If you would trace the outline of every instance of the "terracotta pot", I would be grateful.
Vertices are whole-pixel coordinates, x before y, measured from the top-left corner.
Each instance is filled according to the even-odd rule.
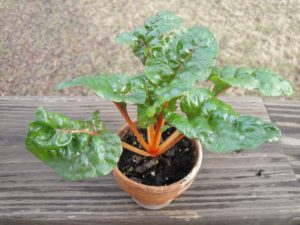
[[[198,171],[199,171],[202,159],[202,148],[200,142],[195,140],[190,140],[194,146],[196,153],[195,165],[188,175],[182,179],[176,182],[169,185],[163,186],[153,186],[141,184],[134,181],[123,175],[121,171],[116,166],[113,172],[117,182],[122,188],[125,191],[141,206],[148,209],[159,209],[164,207],[171,203],[171,201],[184,192],[192,183]],[[131,130],[126,123],[119,131],[118,134],[121,139]]]

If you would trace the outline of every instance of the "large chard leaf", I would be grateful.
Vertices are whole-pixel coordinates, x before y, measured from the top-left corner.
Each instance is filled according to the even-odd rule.
[[[196,81],[202,81],[207,79],[211,72],[212,68],[215,64],[217,52],[217,44],[213,34],[206,28],[199,27],[188,28],[186,31],[176,31],[166,36],[164,36],[156,46],[152,48],[151,52],[152,54],[147,57],[145,65],[145,75],[155,84],[161,85],[164,83],[168,83],[174,79],[180,79],[186,82],[190,82],[192,84]]]
[[[153,84],[157,86],[154,93],[157,97],[157,105],[164,103],[180,96],[191,88],[197,80],[198,81],[205,80],[210,74],[211,70],[214,65],[217,52],[217,45],[214,37],[210,31],[205,28],[196,27],[186,30],[172,33],[168,36],[165,36],[157,46],[152,50],[152,54],[146,59],[145,70],[145,75]]]
[[[153,94],[156,97],[152,107],[157,107],[156,112],[160,109],[162,104],[180,96],[187,91],[194,85],[195,81],[204,80],[210,75],[211,69],[214,65],[217,51],[217,45],[213,35],[205,28],[194,27],[185,32],[181,31],[175,31],[161,38],[159,43],[154,47],[152,48],[151,53],[146,59],[145,70],[145,75],[155,88]]]
[[[29,151],[39,159],[54,169],[59,174],[65,178],[71,180],[77,180],[105,175],[109,173],[116,165],[118,161],[122,151],[120,140],[116,134],[110,133],[104,129],[102,122],[97,111],[93,115],[89,120],[83,121],[78,120],[74,121],[61,114],[47,111],[42,108],[38,108],[36,112],[36,120],[30,124],[26,140],[26,146]],[[86,132],[93,132],[89,134]]]
[[[106,99],[118,102],[123,102],[131,104],[141,104],[145,102],[146,99],[145,84],[142,76],[136,76],[130,77],[125,75],[119,74],[117,75],[110,75],[92,76],[88,76],[78,77],[72,80],[61,83],[57,85],[57,89],[60,89],[77,86],[85,86],[92,90],[98,95]]]
[[[233,67],[226,67],[224,68],[214,68],[209,78],[215,85],[213,90],[216,95],[228,88],[232,86],[233,87],[238,87],[245,88],[251,90],[256,89],[260,91],[263,95],[268,96],[291,95],[293,92],[291,85],[286,81],[279,75],[269,70],[263,69],[254,69],[246,67],[235,68]]]
[[[278,140],[281,135],[280,130],[275,125],[264,122],[257,118],[249,116],[241,116],[233,110],[231,106],[215,98],[209,90],[204,88],[202,89],[193,89],[187,93],[180,102],[181,110],[187,115],[183,115],[172,112],[167,114],[166,118],[168,123],[174,126],[185,135],[190,138],[195,138],[200,140],[209,151],[221,153],[244,149],[255,149],[264,142]]]

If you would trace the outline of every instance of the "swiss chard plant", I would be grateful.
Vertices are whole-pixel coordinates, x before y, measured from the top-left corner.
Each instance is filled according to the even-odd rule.
[[[129,44],[135,56],[139,58],[144,67],[143,73],[132,76],[124,74],[101,74],[94,76],[83,76],[58,84],[57,89],[67,88],[77,86],[85,86],[102,98],[112,101],[127,123],[140,144],[141,148],[134,147],[131,143],[125,143],[117,135],[106,130],[96,110],[88,120],[72,120],[66,116],[55,112],[50,112],[43,108],[38,108],[36,112],[36,120],[30,124],[26,142],[26,146],[31,153],[50,166],[66,179],[75,180],[105,175],[109,173],[117,164],[123,148],[146,157],[157,157],[165,152],[178,142],[185,136],[191,139],[198,139],[208,151],[219,153],[233,152],[239,150],[255,149],[265,142],[278,140],[281,134],[279,129],[274,125],[252,116],[242,116],[229,105],[218,98],[219,94],[231,87],[245,88],[249,90],[256,90],[266,96],[292,95],[292,89],[289,83],[276,73],[266,69],[257,69],[246,67],[215,67],[218,49],[217,42],[212,32],[208,28],[198,26],[189,28],[184,28],[182,19],[171,12],[163,11],[149,18],[142,27],[137,28],[130,32],[121,33],[116,40],[120,43]],[[127,104],[136,105],[138,128],[126,110]],[[177,130],[161,143],[162,132],[165,126],[173,126]],[[147,140],[139,132],[138,127],[147,129]],[[211,87],[201,85],[205,81],[210,81]]]

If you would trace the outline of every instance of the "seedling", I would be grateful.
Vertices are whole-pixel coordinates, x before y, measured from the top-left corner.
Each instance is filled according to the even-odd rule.
[[[143,26],[132,31],[123,33],[117,38],[117,42],[129,44],[133,52],[140,60],[144,67],[144,73],[132,76],[122,74],[102,74],[95,76],[83,76],[60,84],[56,87],[60,89],[83,85],[93,91],[102,98],[112,101],[127,123],[140,144],[140,149],[121,140],[117,135],[106,130],[97,111],[87,120],[73,120],[61,114],[47,111],[39,107],[36,112],[36,120],[30,124],[26,144],[29,151],[38,158],[50,166],[66,179],[75,180],[105,175],[109,173],[116,165],[120,157],[123,148],[146,157],[157,157],[167,151],[185,136],[191,139],[199,139],[208,151],[223,153],[240,150],[255,149],[265,142],[278,140],[281,135],[280,130],[274,125],[251,116],[240,116],[231,106],[217,98],[219,94],[232,87],[245,88],[249,90],[256,90],[266,96],[292,95],[292,89],[290,84],[277,74],[267,69],[254,69],[246,67],[235,68],[230,66],[222,68],[215,66],[217,54],[217,42],[212,32],[203,27],[197,27],[185,28],[181,19],[171,12],[163,11],[149,18]],[[127,112],[127,103],[137,106],[137,126]],[[161,143],[161,135],[165,126],[173,126],[177,130]],[[140,134],[138,127],[147,129],[147,140]],[[203,85],[203,81],[208,81],[212,84],[209,88]],[[177,110],[178,104],[181,112]]]

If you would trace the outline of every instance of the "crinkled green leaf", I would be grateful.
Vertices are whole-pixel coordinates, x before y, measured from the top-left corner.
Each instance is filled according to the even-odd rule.
[[[215,64],[217,53],[217,43],[213,33],[209,31],[209,29],[202,27],[193,27],[188,29],[180,39],[177,45],[177,53],[180,57],[180,65],[177,71],[177,76],[184,80],[189,80],[202,81],[207,79],[211,72],[212,68]]]
[[[146,21],[144,27],[137,29],[130,33],[126,32],[117,37],[119,42],[131,44],[132,49],[145,65],[145,74],[152,84],[155,85],[155,94],[158,98],[155,104],[158,105],[177,97],[181,95],[193,85],[197,81],[205,80],[210,74],[212,67],[214,66],[217,53],[217,43],[213,34],[207,28],[199,27],[193,27],[188,29],[182,28],[182,19],[178,17],[172,12],[162,11],[150,18]]]
[[[161,85],[165,82],[168,83],[175,79],[181,79],[192,84],[196,81],[202,81],[207,79],[211,72],[212,68],[215,64],[217,52],[217,44],[213,34],[206,28],[198,27],[188,28],[186,31],[175,31],[168,36],[166,36],[151,50],[152,54],[146,58],[145,69],[145,75],[155,84]]]
[[[191,88],[191,84],[190,83],[180,79],[180,78],[172,80],[169,84],[159,87],[156,88],[154,92],[155,96],[157,96],[156,101],[157,104],[161,104],[167,101],[169,101],[173,99],[183,95],[183,93],[187,91]]]
[[[231,106],[212,96],[214,95],[207,89],[202,88],[198,89],[190,89],[181,100],[180,106],[185,115],[182,115],[174,113],[168,113],[166,117],[168,123],[174,126],[187,137],[192,138],[200,139],[201,141],[208,150],[215,152],[229,152],[244,149],[255,149],[264,142],[278,140],[280,136],[280,131],[276,126],[269,123],[266,123],[257,118],[248,116],[239,116],[239,114],[233,110]]]
[[[177,27],[181,25],[182,25],[183,21],[182,18],[178,17],[174,12],[168,11],[160,11],[146,20],[144,26],[147,30],[149,32],[148,36],[153,37],[155,38],[160,36],[173,29],[179,28]]]
[[[131,32],[125,32],[121,33],[120,35],[118,35],[117,39],[116,39],[119,44],[125,44],[123,43],[130,44],[134,44],[134,42],[138,40],[136,36]]]
[[[264,122],[257,118],[249,116],[242,116],[232,122],[220,119],[213,120],[209,123],[214,131],[214,135],[210,137],[209,141],[203,139],[204,143],[208,150],[219,153],[228,152],[237,150],[250,149],[255,149],[265,142],[275,141],[279,139],[281,135],[280,131],[275,125],[268,123]]]
[[[201,114],[206,117],[212,120],[213,119],[223,119],[227,121],[232,121],[238,117],[240,115],[236,112],[235,112],[231,106],[218,99],[214,98],[211,98],[207,100],[203,102],[203,103],[201,106]]]
[[[177,102],[179,98],[174,98],[169,101],[167,106],[165,110],[167,112],[173,112],[177,110]]]
[[[258,89],[263,95],[268,96],[272,96],[287,95],[291,95],[293,94],[293,90],[291,86],[288,81],[284,80],[281,76],[271,71],[264,69],[260,69],[256,70],[255,75],[255,76],[257,80],[258,80],[260,84]]]
[[[88,76],[78,77],[72,80],[61,83],[57,85],[57,88],[60,89],[77,86],[85,86],[92,90],[98,95],[106,99],[118,102],[122,102],[134,104],[140,104],[144,103],[146,99],[145,86],[143,79],[139,76],[129,77],[125,75],[120,74],[116,75],[110,75],[92,76]]]
[[[100,117],[100,113],[98,110],[96,111],[92,114],[91,121],[94,126],[97,130],[103,130],[105,129],[104,124]]]
[[[47,111],[42,108],[38,108],[36,112],[36,120],[30,124],[26,140],[26,146],[29,151],[39,159],[51,167],[59,174],[65,178],[71,180],[77,180],[105,175],[109,173],[116,165],[122,152],[122,149],[119,137],[115,134],[107,132],[104,128],[98,112],[95,112],[89,120],[82,121],[78,120],[74,121],[61,114]],[[81,131],[97,132],[92,135]]]
[[[132,32],[125,32],[121,34],[116,38],[119,43],[125,43],[130,44],[134,54],[141,60],[144,65],[145,62],[145,55],[149,54],[149,52],[152,46],[157,44],[162,36],[175,29],[182,26],[182,19],[176,16],[173,12],[167,11],[161,11],[156,14],[145,21],[144,27],[137,28]]]
[[[273,124],[264,122],[257,118],[248,116],[242,116],[232,121],[219,118],[211,119],[201,116],[197,116],[190,119],[182,115],[174,113],[170,113],[166,118],[168,123],[176,128],[186,136],[193,139],[199,139],[204,146],[210,151],[217,153],[224,153],[239,150],[254,149],[266,142],[275,141],[279,139],[281,135],[280,130]]]
[[[202,109],[200,106],[202,105],[204,101],[214,96],[212,94],[208,89],[204,88],[194,88],[187,92],[186,92],[180,104],[181,111],[187,114],[189,116],[187,117],[192,117],[196,116],[200,114]]]
[[[209,127],[208,120],[201,116],[198,116],[191,119],[186,118],[185,116],[180,114],[174,113],[167,113],[166,115],[166,119],[169,124],[175,127],[186,136],[192,139],[195,139],[206,140],[213,134],[213,130]]]
[[[146,58],[145,69],[145,74],[150,81],[157,86],[155,93],[158,97],[158,104],[161,104],[172,99],[180,96],[191,88],[197,80],[198,81],[205,80],[210,74],[212,67],[214,66],[217,52],[217,45],[213,35],[212,35],[208,29],[204,28],[195,27],[187,30],[186,32],[180,31],[172,33],[168,36],[161,40],[161,44],[152,49],[152,54]]]
[[[210,119],[215,119],[219,118],[228,120],[232,120],[239,116],[232,108],[231,106],[216,98],[213,95],[209,90],[205,88],[201,88],[197,89],[195,88],[187,92],[180,103],[181,110],[186,114],[188,118],[193,118],[199,115],[203,116]]]
[[[291,95],[293,92],[291,85],[286,81],[279,75],[269,70],[263,69],[254,69],[246,67],[235,68],[230,66],[223,68],[214,68],[209,79],[215,84],[214,89],[214,94],[217,95],[231,86],[234,87],[241,87],[250,90],[256,89],[260,91],[263,95],[268,96]]]

